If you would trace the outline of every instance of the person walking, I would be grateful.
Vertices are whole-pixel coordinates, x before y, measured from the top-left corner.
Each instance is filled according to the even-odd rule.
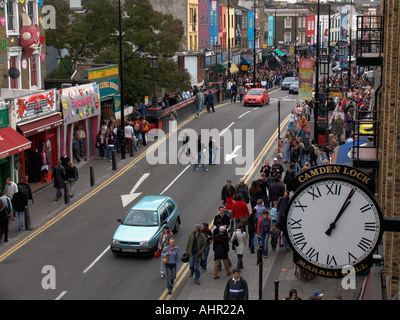
[[[189,255],[190,278],[195,274],[195,283],[200,286],[200,282],[199,280],[200,276],[200,272],[199,268],[200,266],[201,258],[205,250],[207,244],[206,238],[203,233],[201,233],[201,224],[197,224],[193,227],[193,231],[190,235],[187,242],[186,251]]]
[[[65,176],[68,183],[70,197],[73,197],[74,195],[74,189],[75,183],[79,178],[78,171],[76,167],[74,166],[72,161],[69,161],[67,167],[65,167]]]
[[[257,232],[258,238],[262,241],[263,247],[263,254],[264,258],[268,258],[268,241],[270,233],[271,227],[271,220],[268,216],[268,212],[266,209],[264,212],[263,218],[259,220],[257,227]]]
[[[232,209],[232,215],[235,220],[235,225],[238,225],[238,223],[242,223],[245,226],[247,223],[247,219],[250,214],[249,212],[248,205],[243,201],[242,200],[242,196],[241,194],[237,194],[236,198],[236,202],[233,204]]]
[[[239,84],[241,85],[238,87],[239,100],[241,104],[242,103],[244,95],[245,90],[243,84]]]
[[[67,167],[68,165],[68,161],[69,163],[70,159],[67,155],[65,150],[64,150],[61,157],[60,156],[61,163],[62,161],[62,166]]]
[[[247,222],[248,229],[249,241],[249,245],[250,253],[253,254],[255,253],[254,246],[254,239],[256,235],[258,219],[257,220],[256,212],[257,212],[255,208],[253,208],[251,213],[248,219],[248,224]]]
[[[99,150],[99,155],[98,159],[105,159],[106,143],[105,135],[104,134],[102,130],[99,130],[99,131],[96,137],[96,146]]]
[[[208,90],[208,93],[206,97],[206,103],[208,114],[212,109],[212,112],[215,112],[214,105],[215,101],[214,96],[211,90]]]
[[[54,182],[54,186],[56,189],[56,201],[60,200],[59,199],[62,195],[61,188],[63,188],[63,186],[65,178],[65,168],[61,165],[61,161],[59,160],[58,159],[58,164],[53,169],[52,175],[52,179]]]
[[[237,89],[238,91],[236,83],[234,81],[231,87],[231,103],[234,102],[232,103],[236,103]]]
[[[215,140],[213,136],[210,136],[209,141],[208,147],[209,149],[209,165],[214,165],[216,164],[217,150],[217,144],[216,146]]]
[[[213,238],[212,232],[210,231],[208,223],[205,223],[205,222],[201,224],[201,233],[203,233],[206,238],[206,247],[204,251],[203,255],[201,259],[200,266],[203,272],[205,272],[207,267],[207,262],[210,248]]]
[[[164,248],[169,245],[169,240],[173,237],[173,233],[166,224],[163,228],[161,233],[160,233],[157,246],[158,246],[158,250],[161,252],[163,252]],[[165,268],[165,264],[161,258],[160,267],[160,276],[162,280],[165,276],[166,272]]]
[[[4,235],[4,243],[8,242],[8,226],[9,222],[10,214],[11,213],[7,206],[2,202],[4,201],[0,201],[0,243],[3,238],[3,233]]]
[[[109,126],[106,131],[105,139],[105,143],[107,148],[107,157],[109,162],[113,161],[112,160],[112,154],[115,149],[116,141],[116,139],[113,131]]]
[[[237,268],[239,269],[243,269],[243,259],[244,249],[247,239],[247,235],[244,229],[243,223],[239,223],[235,232],[233,233],[232,238],[232,242],[233,244],[236,240],[238,242],[237,243],[234,247],[235,252],[236,250],[237,258]]]
[[[229,240],[226,234],[226,230],[225,226],[220,226],[218,232],[214,237],[213,243],[214,257],[214,279],[216,279],[220,278],[219,273],[219,265],[222,259],[227,275],[231,275],[231,272],[229,268],[228,256],[229,248]]]
[[[232,269],[233,275],[232,279],[228,280],[224,291],[224,300],[248,300],[248,285],[246,281],[243,277],[240,276],[240,269],[236,268]]]
[[[173,285],[176,278],[176,274],[179,270],[181,266],[181,258],[180,254],[179,247],[175,245],[175,240],[172,236],[169,240],[169,245],[165,246],[161,254],[162,258],[162,261],[165,265],[167,284],[168,295],[172,294]]]
[[[20,190],[18,192],[14,194],[12,199],[11,200],[15,213],[18,218],[18,231],[22,231],[25,208],[28,204],[28,200],[26,194]]]
[[[12,199],[14,194],[18,192],[18,187],[16,183],[11,180],[11,178],[7,178],[6,181],[6,182],[4,189],[5,193],[6,191],[6,196],[10,199]],[[11,210],[10,213],[12,213],[13,217],[12,220],[16,220],[16,216],[15,209],[12,209],[15,211],[11,212]]]
[[[193,168],[194,170],[198,170],[198,166],[201,165],[202,165],[204,171],[207,172],[208,170],[204,162],[203,150],[205,150],[205,148],[204,144],[201,140],[201,135],[198,136],[197,147],[197,155],[198,155],[197,159],[197,163],[194,164]]]
[[[200,117],[201,107],[201,99],[200,94],[201,93],[197,92],[195,99],[196,110],[195,117],[196,118]]]

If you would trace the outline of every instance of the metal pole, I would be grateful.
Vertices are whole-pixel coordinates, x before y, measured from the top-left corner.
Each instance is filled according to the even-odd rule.
[[[65,204],[69,204],[70,202],[70,195],[68,186],[68,182],[66,181],[64,181],[64,202]]]
[[[254,0],[254,8],[253,15],[254,13],[253,20],[253,59],[253,87],[256,88],[256,47],[255,43],[256,33],[256,22],[255,24],[256,16],[256,0]]]
[[[90,167],[90,185],[92,188],[95,184],[94,169],[92,164]]]
[[[229,80],[231,75],[230,72],[231,64],[230,47],[230,19],[231,21],[230,12],[230,1],[228,0],[228,33],[228,78]]]
[[[279,300],[279,280],[275,280],[274,282],[275,296],[275,300]]]
[[[112,152],[112,170],[116,170],[117,166],[116,165],[116,153],[114,149]]]
[[[277,105],[278,107],[278,144],[280,140],[281,125],[280,127],[281,122],[280,117],[280,102],[279,100]]]
[[[318,127],[319,107],[320,103],[319,98],[319,58],[320,36],[320,0],[318,0],[317,15],[317,36],[316,53],[316,57],[315,61],[316,65],[315,80],[315,94],[314,99],[315,103],[314,108],[314,138],[317,143],[318,143]]]
[[[119,83],[120,88],[121,110],[121,129],[123,132],[125,124],[124,103],[124,91],[123,80],[123,76],[122,43],[122,23],[121,0],[118,1],[119,7],[119,65],[120,85]],[[122,137],[121,142],[121,159],[125,159],[125,141],[124,137]]]
[[[262,256],[263,250],[263,246],[264,245],[260,244],[258,249],[257,250],[257,264],[259,267],[259,300],[262,300],[262,287],[263,269],[263,260]]]
[[[348,65],[348,84],[349,90],[351,87],[351,79],[352,71],[351,67],[352,61],[351,62],[352,54],[352,17],[353,1],[351,0],[350,14],[349,31],[349,40]]]
[[[28,206],[25,206],[24,219],[25,226],[25,230],[32,230],[31,225],[31,221],[30,217],[29,208]]]

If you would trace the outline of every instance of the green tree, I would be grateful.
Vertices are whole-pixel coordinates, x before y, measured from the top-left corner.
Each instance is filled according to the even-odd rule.
[[[168,15],[154,11],[149,0],[124,0],[122,6],[122,44],[124,75],[124,99],[127,104],[133,104],[147,96],[152,96],[153,88],[153,73],[149,67],[148,55],[155,54],[159,56],[173,56],[178,48],[184,32],[182,22]],[[47,0],[46,3],[55,6],[57,15],[56,24],[56,29],[47,31],[46,36],[47,44],[55,47],[61,56],[61,49],[68,49],[68,55],[61,59],[61,64],[69,76],[74,72],[71,62],[90,62],[119,64],[119,22],[118,1],[110,0],[82,0],[83,13],[73,12],[69,9],[69,3],[65,0]],[[167,59],[160,59],[159,68],[157,72],[157,87],[171,90],[187,88],[190,84],[190,77],[186,71],[178,70],[176,63]]]

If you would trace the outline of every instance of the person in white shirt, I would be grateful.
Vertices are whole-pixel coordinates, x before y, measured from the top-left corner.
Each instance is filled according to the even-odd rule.
[[[130,154],[131,146],[131,139],[132,139],[134,135],[134,131],[133,128],[129,122],[127,122],[124,128],[124,129],[125,147],[128,153],[129,152]]]

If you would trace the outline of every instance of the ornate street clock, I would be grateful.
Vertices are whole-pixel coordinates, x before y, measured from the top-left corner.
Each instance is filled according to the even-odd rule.
[[[372,265],[372,256],[376,250],[381,240],[383,229],[383,219],[379,206],[366,182],[370,183],[370,178],[360,171],[344,166],[321,166],[305,172],[297,178],[302,181],[289,203],[283,222],[284,232],[293,250],[294,262],[307,270],[322,276],[333,277],[342,277],[343,267],[354,266],[356,273],[364,270]]]

